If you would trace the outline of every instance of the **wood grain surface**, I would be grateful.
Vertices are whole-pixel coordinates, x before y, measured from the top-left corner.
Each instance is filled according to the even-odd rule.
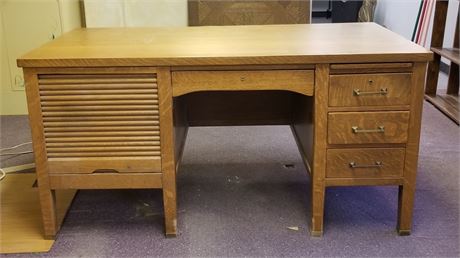
[[[163,199],[165,222],[165,232],[166,236],[176,236],[177,232],[177,218],[176,175],[176,165],[174,132],[173,103],[171,80],[171,74],[170,69],[166,67],[163,67],[158,70],[160,108],[160,122],[161,144],[161,163],[163,194]]]
[[[285,90],[295,92],[309,96],[313,96],[314,86],[314,70],[276,70],[254,71],[240,70],[242,71],[180,71],[172,72],[172,78],[173,96],[178,96],[193,92],[202,91],[226,91],[271,90]]]
[[[327,154],[327,178],[385,178],[394,177],[398,178],[402,177],[404,166],[405,148],[392,149],[388,148],[360,148],[356,149],[352,148],[350,149],[328,149]],[[366,167],[358,167],[354,168],[349,165],[353,163],[357,166],[368,166]],[[382,166],[375,166],[376,162],[380,162]]]
[[[328,118],[328,144],[346,144],[369,143],[406,143],[408,135],[409,119],[410,116],[408,111],[390,111],[386,112],[337,112],[329,113]],[[358,127],[359,130],[377,130],[380,126],[384,126],[384,132],[362,132],[354,133],[351,127]]]
[[[330,80],[329,101],[329,105],[342,107],[357,106],[363,107],[370,106],[408,105],[410,102],[411,74],[407,73],[395,74],[391,73],[389,74],[375,74],[331,75]],[[381,94],[382,90],[384,90],[385,94]],[[359,96],[356,92],[360,92]]]
[[[51,67],[143,66],[218,65],[281,64],[375,62],[399,62],[428,61],[433,57],[431,52],[374,23],[349,23],[347,24],[305,24],[283,25],[225,26],[214,26],[171,28],[102,28],[78,29],[63,35],[59,38],[32,51],[18,59],[18,66]]]

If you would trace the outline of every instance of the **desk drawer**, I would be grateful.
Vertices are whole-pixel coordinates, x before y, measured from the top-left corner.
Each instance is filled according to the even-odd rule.
[[[330,79],[329,98],[329,106],[340,107],[371,106],[409,105],[410,101],[411,73],[395,73],[393,74],[364,74],[342,75],[331,75]]]
[[[401,148],[368,148],[364,149],[329,149],[327,152],[327,169],[326,174],[327,178],[378,178],[401,177],[403,174],[405,155],[405,149]]]
[[[261,70],[259,71],[180,71],[172,72],[173,95],[178,96],[193,92],[202,91],[257,90],[287,90],[300,93],[306,95],[312,96],[314,89],[314,71],[310,70]]]
[[[376,143],[406,143],[408,133],[409,111],[393,111],[391,112],[336,112],[328,114],[328,144],[353,144]]]

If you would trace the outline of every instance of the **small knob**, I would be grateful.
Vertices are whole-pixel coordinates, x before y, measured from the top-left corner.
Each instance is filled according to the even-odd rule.
[[[244,77],[240,77],[240,81],[243,82],[244,82],[246,78]]]
[[[368,80],[369,84],[373,84],[373,80],[371,79]]]

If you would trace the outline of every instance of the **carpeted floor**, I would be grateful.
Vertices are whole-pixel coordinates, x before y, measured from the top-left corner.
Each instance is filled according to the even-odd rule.
[[[87,190],[79,192],[51,251],[39,256],[95,256],[118,257],[154,256],[167,257],[238,257],[245,256],[300,257],[337,256],[360,257],[393,257],[410,256],[459,257],[459,186],[460,128],[426,102],[423,111],[423,125],[412,236],[398,237],[395,231],[397,204],[397,187],[346,187],[328,188],[326,196],[325,232],[322,238],[309,237],[309,179],[303,166],[290,130],[287,126],[195,128],[190,129],[181,169],[178,174],[179,236],[168,240],[163,234],[161,191],[157,190],[113,190],[105,191]],[[26,117],[1,117],[2,130],[1,143],[3,147],[29,140]],[[31,156],[19,159],[23,163],[32,162]],[[299,226],[299,231],[288,230],[292,226]],[[19,162],[9,158],[7,165]]]

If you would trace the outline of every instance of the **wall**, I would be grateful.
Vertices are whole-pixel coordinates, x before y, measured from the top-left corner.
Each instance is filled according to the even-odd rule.
[[[420,4],[420,0],[378,0],[375,16],[375,22],[376,22],[401,35],[410,40],[411,39],[417,16]],[[449,8],[446,22],[447,24],[445,33],[444,44],[445,47],[451,47],[453,43],[455,28],[455,21],[458,10],[458,0],[449,0]],[[426,42],[425,47],[429,47],[431,39],[431,31],[433,18],[432,16]]]
[[[188,21],[187,0],[84,0],[85,9],[86,23],[87,27],[130,27],[175,26],[188,26]]]
[[[41,45],[65,32],[80,26],[81,22],[79,4],[78,0],[0,0],[0,42],[1,56],[0,115],[12,115],[27,114],[27,107],[22,76],[22,70],[16,66],[16,59],[23,54],[32,49]]]

